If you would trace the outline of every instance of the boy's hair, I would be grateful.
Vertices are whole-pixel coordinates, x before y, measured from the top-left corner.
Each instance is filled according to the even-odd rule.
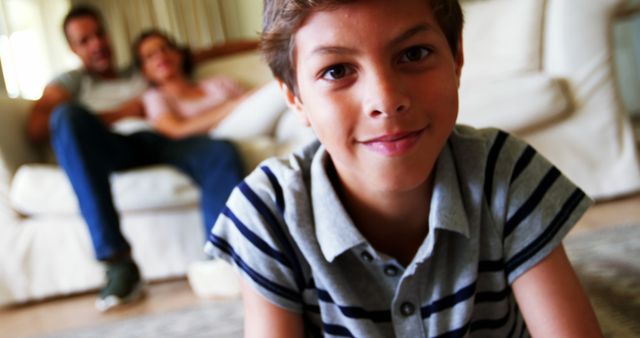
[[[263,27],[261,38],[261,48],[267,62],[275,77],[283,81],[297,96],[297,86],[295,74],[293,37],[304,20],[314,11],[330,9],[339,5],[354,2],[358,0],[264,0]],[[463,25],[463,13],[458,0],[423,0],[428,2],[454,56],[455,56],[459,48],[458,44]]]
[[[67,32],[66,30],[69,22],[75,19],[82,17],[92,17],[104,30],[104,22],[102,16],[98,10],[93,7],[86,5],[77,5],[71,9],[66,15],[63,21],[62,28],[65,36],[68,40]]]
[[[194,64],[192,54],[189,48],[180,46],[166,33],[158,29],[153,28],[144,31],[138,36],[132,45],[132,53],[135,66],[140,70],[142,70],[142,66],[143,61],[140,57],[139,49],[142,43],[149,38],[154,37],[158,37],[164,40],[169,46],[171,48],[181,53],[182,57],[182,70],[187,77],[192,76],[194,71]]]

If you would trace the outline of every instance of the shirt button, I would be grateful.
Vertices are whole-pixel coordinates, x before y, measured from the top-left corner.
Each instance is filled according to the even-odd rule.
[[[373,256],[367,251],[363,251],[361,254],[361,258],[365,261],[367,262],[371,262],[373,260]]]
[[[386,265],[384,269],[384,273],[388,276],[394,277],[392,276],[397,276],[399,272],[398,268],[392,265]]]
[[[411,303],[409,302],[405,302],[401,304],[400,311],[403,316],[408,316],[412,315],[415,311],[415,306]]]

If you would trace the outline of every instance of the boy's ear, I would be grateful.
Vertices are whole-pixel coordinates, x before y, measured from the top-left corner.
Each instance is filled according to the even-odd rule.
[[[304,111],[303,106],[301,102],[297,96],[282,80],[278,79],[277,81],[280,88],[285,97],[287,105],[296,112],[302,121],[306,126],[310,126],[310,123]]]
[[[455,70],[457,77],[458,83],[458,87],[460,86],[460,82],[462,69],[464,64],[464,54],[463,41],[462,34],[460,34],[458,41],[458,46],[457,51],[455,56],[454,54]]]

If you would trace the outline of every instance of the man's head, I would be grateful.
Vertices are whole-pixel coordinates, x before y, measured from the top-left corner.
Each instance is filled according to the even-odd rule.
[[[267,59],[275,74],[281,81],[288,102],[312,128],[330,155],[338,175],[347,193],[390,194],[420,190],[426,187],[436,160],[454,126],[458,109],[457,93],[463,60],[461,41],[462,14],[457,1],[441,0],[406,0],[400,1],[378,0],[274,0],[266,2],[263,46]]]
[[[63,22],[63,29],[65,36],[72,51],[79,57],[87,71],[102,76],[112,76],[114,68],[110,43],[100,13],[91,7],[83,6],[79,6],[71,9],[66,16]]]

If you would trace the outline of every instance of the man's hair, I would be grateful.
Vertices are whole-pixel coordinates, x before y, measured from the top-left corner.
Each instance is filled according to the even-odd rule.
[[[142,43],[149,38],[154,37],[158,37],[164,40],[169,46],[171,48],[181,53],[182,57],[182,70],[187,77],[192,76],[194,71],[194,64],[192,54],[189,48],[180,46],[166,33],[158,29],[153,28],[143,31],[132,44],[132,53],[135,66],[142,71],[143,61],[140,57],[139,49]]]
[[[86,5],[77,5],[72,8],[66,15],[63,21],[62,28],[65,36],[68,41],[67,28],[68,24],[73,20],[82,17],[92,17],[104,30],[104,22],[102,16],[98,10],[93,7]]]
[[[294,60],[294,47],[293,38],[302,23],[312,12],[330,9],[342,4],[352,3],[358,0],[264,0],[263,23],[263,28],[261,36],[261,48],[267,62],[275,77],[281,80],[297,95],[297,87]],[[425,0],[429,3],[438,24],[446,37],[449,46],[454,56],[455,56],[459,48],[458,44],[463,25],[463,13],[458,0]]]

